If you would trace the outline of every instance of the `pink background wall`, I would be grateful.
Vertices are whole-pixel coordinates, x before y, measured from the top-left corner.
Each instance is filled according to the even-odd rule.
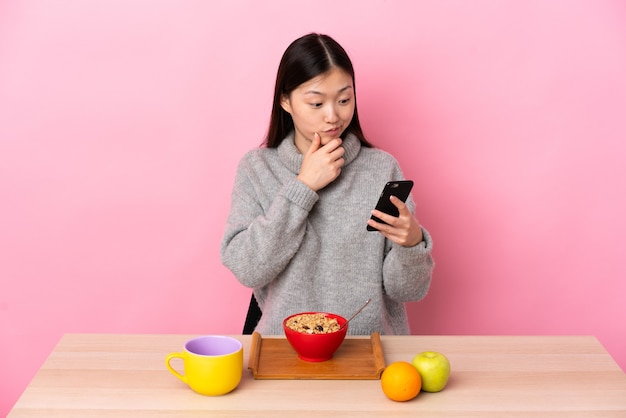
[[[331,34],[346,47],[355,62],[361,119],[371,141],[398,156],[407,176],[417,181],[414,193],[422,223],[434,234],[437,266],[431,291],[425,301],[409,306],[414,334],[589,334],[597,336],[622,367],[626,369],[626,243],[626,164],[626,8],[623,1],[321,1],[313,2],[271,1],[68,1],[0,1],[0,416],[5,415],[63,333],[240,333],[249,294],[219,262],[219,246],[237,162],[246,150],[257,146],[265,133],[276,66],[285,47],[295,38],[312,30]]]

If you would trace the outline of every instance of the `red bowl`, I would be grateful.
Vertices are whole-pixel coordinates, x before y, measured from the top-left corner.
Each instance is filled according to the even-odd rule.
[[[322,314],[329,318],[335,318],[341,328],[347,321],[344,317],[335,314],[323,312],[302,312],[287,317],[283,322],[283,328],[287,339],[296,352],[299,358],[305,361],[314,362],[321,362],[331,359],[336,351],[342,344],[346,336],[349,324],[338,331],[324,334],[310,334],[299,332],[288,327],[287,322],[291,317],[307,314]]]

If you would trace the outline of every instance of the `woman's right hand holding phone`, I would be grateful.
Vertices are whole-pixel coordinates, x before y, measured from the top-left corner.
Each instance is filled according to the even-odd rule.
[[[399,210],[399,216],[397,217],[388,214],[377,210],[373,210],[372,214],[386,223],[380,223],[370,219],[367,224],[378,230],[384,236],[388,239],[400,245],[407,247],[411,247],[420,243],[423,239],[422,229],[418,220],[409,210],[406,204],[395,196],[391,196],[390,199],[393,204]]]

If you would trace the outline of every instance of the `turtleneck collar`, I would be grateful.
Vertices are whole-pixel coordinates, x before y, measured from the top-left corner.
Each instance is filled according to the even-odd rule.
[[[277,148],[279,157],[282,162],[288,169],[298,175],[302,164],[303,156],[294,144],[294,133],[293,131],[285,137],[285,138]],[[342,143],[345,151],[344,156],[345,162],[344,166],[346,166],[352,162],[357,156],[361,148],[361,144],[358,138],[352,134],[348,134]]]

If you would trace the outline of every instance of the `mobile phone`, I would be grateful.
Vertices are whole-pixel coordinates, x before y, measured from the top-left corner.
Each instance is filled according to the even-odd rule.
[[[390,200],[391,195],[395,196],[404,202],[406,202],[414,183],[412,180],[402,180],[400,181],[391,181],[386,183],[375,207],[375,209],[393,216],[397,217],[399,216],[399,212],[395,205]],[[386,223],[372,214],[371,219],[381,223]],[[378,230],[367,224],[367,231],[376,231]]]

